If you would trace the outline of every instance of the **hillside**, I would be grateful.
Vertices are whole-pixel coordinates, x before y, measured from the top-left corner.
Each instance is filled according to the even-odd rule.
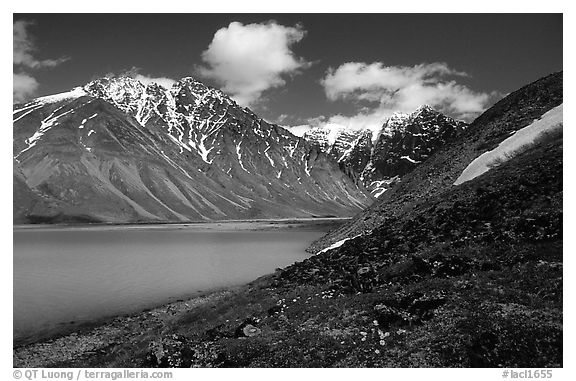
[[[404,176],[399,184],[383,194],[374,204],[359,214],[349,223],[334,231],[312,244],[308,250],[314,253],[338,241],[361,234],[379,226],[387,219],[411,212],[416,205],[451,188],[463,171],[475,158],[492,149],[513,133],[527,126],[551,109],[560,105],[563,97],[563,73],[559,72],[540,79],[508,95],[473,121],[459,138],[443,146],[423,163]]]

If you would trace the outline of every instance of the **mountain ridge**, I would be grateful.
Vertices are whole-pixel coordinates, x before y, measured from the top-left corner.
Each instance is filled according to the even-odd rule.
[[[312,150],[304,140],[294,136],[281,127],[267,123],[246,108],[242,108],[220,91],[206,86],[191,78],[185,78],[168,89],[155,85],[144,85],[132,78],[102,78],[65,93],[39,98],[24,105],[14,105],[14,173],[18,180],[14,182],[14,194],[28,195],[16,199],[31,210],[15,205],[15,222],[60,220],[66,216],[105,222],[174,221],[263,218],[274,217],[350,216],[371,202],[371,198],[350,181],[325,154]]]
[[[422,105],[410,113],[396,112],[386,119],[378,130],[367,129],[351,130],[344,127],[315,127],[305,133],[303,137],[319,149],[328,154],[339,163],[341,169],[357,184],[367,189],[373,196],[377,198],[400,181],[402,177],[411,171],[434,152],[462,134],[467,126],[465,122],[454,119],[439,112],[428,105]]]

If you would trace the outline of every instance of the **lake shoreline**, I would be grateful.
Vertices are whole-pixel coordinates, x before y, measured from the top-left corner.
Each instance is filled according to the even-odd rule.
[[[549,242],[511,246],[488,245],[467,247],[465,254],[455,255],[457,249],[450,248],[438,255],[429,252],[421,261],[439,261],[441,268],[459,263],[469,263],[471,267],[459,267],[461,273],[440,277],[427,273],[415,278],[410,270],[415,268],[413,258],[399,259],[399,266],[393,267],[395,282],[375,284],[369,292],[347,291],[346,273],[317,270],[329,268],[329,255],[320,255],[240,286],[223,289],[137,313],[117,317],[97,325],[56,338],[13,348],[13,366],[18,368],[143,368],[166,367],[311,367],[315,368],[336,367],[356,368],[421,367],[477,367],[475,352],[471,352],[469,341],[496,327],[506,327],[504,346],[527,341],[537,344],[529,348],[531,356],[515,350],[501,354],[503,361],[491,367],[528,366],[536,359],[539,367],[562,367],[562,292],[550,293],[562,279],[562,239]],[[347,251],[335,252],[345,259],[355,260],[363,248],[348,245]],[[454,349],[441,358],[432,351],[441,351],[446,347]],[[401,305],[405,302],[410,304],[421,303],[422,309],[410,309]],[[542,272],[554,284],[542,283]],[[362,282],[374,279],[369,272],[367,277],[357,278]],[[518,278],[524,279],[530,286],[517,282]],[[410,312],[410,321],[400,319]],[[316,281],[306,281],[314,274]],[[398,307],[385,307],[395,302]],[[491,354],[499,348],[489,348]]]
[[[156,302],[141,308],[123,313],[118,313],[89,320],[63,321],[42,331],[13,337],[13,348],[16,353],[38,345],[42,347],[54,345],[53,343],[59,343],[71,336],[76,340],[80,337],[100,328],[116,324],[120,321],[129,320],[139,316],[146,316],[150,312],[155,313],[166,308],[173,309],[185,303],[211,297],[235,288],[241,287],[249,282],[244,282],[237,285],[219,286],[172,296],[160,302]],[[110,229],[131,231],[133,229],[152,229],[183,230],[193,232],[243,232],[252,231],[256,232],[279,231],[294,232],[317,231],[327,232],[328,230],[341,225],[348,218],[331,218],[329,219],[295,219],[256,221],[234,221],[188,224],[167,224],[147,225],[75,226],[14,226],[14,233],[26,232],[33,233],[37,230],[41,232],[70,231],[80,231],[84,230],[93,231],[106,230]]]
[[[175,297],[169,299],[163,302],[154,304],[141,309],[130,312],[105,316],[91,320],[85,321],[71,321],[66,323],[62,323],[43,332],[16,339],[13,338],[13,349],[15,350],[32,345],[49,343],[67,336],[84,334],[100,327],[108,325],[119,319],[129,319],[133,317],[142,315],[174,305],[178,305],[195,300],[208,297],[213,294],[223,293],[242,286],[230,286],[228,287],[218,287],[211,289],[194,292],[187,296]]]
[[[297,218],[275,219],[235,220],[209,221],[171,222],[116,223],[97,223],[75,224],[17,224],[13,225],[13,231],[46,230],[79,229],[92,229],[96,230],[119,229],[151,229],[174,228],[187,228],[203,230],[207,229],[230,230],[247,230],[254,231],[274,229],[293,226],[303,228],[334,225],[339,225],[352,219],[352,217],[325,217],[321,218]]]
[[[138,335],[149,335],[154,336],[154,332],[161,330],[167,322],[182,313],[199,306],[217,301],[245,286],[236,286],[203,291],[188,299],[181,299],[129,314],[118,315],[80,324],[72,329],[35,340],[21,343],[14,343],[13,350],[13,367],[22,368],[56,367],[87,356],[95,356],[103,349],[122,341],[127,337]]]

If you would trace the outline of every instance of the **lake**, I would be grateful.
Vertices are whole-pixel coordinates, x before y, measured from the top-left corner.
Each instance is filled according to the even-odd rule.
[[[301,226],[248,223],[215,224],[60,228],[14,228],[14,343],[30,341],[80,323],[89,322],[112,316],[139,311],[150,307],[193,296],[203,291],[243,284],[310,256],[304,250],[314,240],[325,234],[329,227],[318,224],[305,228]]]

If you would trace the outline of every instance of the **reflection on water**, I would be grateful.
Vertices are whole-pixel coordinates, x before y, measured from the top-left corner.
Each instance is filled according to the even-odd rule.
[[[72,321],[81,322],[138,310],[182,297],[193,295],[197,291],[244,283],[309,256],[304,250],[312,241],[325,233],[318,231],[194,231],[183,229],[110,229],[14,230],[14,340],[41,333]]]

